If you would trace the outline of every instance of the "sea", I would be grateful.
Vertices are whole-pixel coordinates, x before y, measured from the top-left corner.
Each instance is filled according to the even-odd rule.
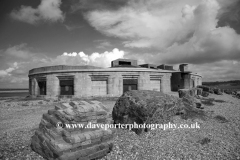
[[[29,95],[29,90],[27,89],[12,88],[10,89],[0,89],[0,97],[25,97]]]

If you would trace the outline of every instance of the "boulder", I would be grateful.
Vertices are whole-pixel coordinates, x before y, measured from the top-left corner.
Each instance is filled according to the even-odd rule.
[[[226,89],[225,88],[224,93],[228,94],[232,94],[232,91]]]
[[[232,94],[233,95],[237,95],[237,91],[233,91]]]
[[[240,99],[240,91],[238,91],[237,90],[236,97]]]
[[[210,88],[209,93],[214,94],[214,92],[213,88]]]
[[[68,103],[63,103],[56,105],[54,109],[48,110],[48,113],[43,114],[40,124],[38,129],[32,137],[31,142],[31,146],[32,150],[39,154],[46,159],[70,160],[87,159],[87,160],[99,158],[105,156],[109,152],[110,152],[113,146],[112,140],[113,136],[113,130],[108,128],[94,127],[90,127],[96,124],[106,124],[111,123],[111,115],[107,111],[106,107],[97,101],[72,101]]]
[[[203,97],[202,95],[196,95],[195,98],[200,99],[200,100],[204,98]]]
[[[121,123],[122,124],[134,124],[134,122],[138,124],[143,124],[158,123],[160,124],[168,121],[169,122],[172,117],[182,110],[184,106],[180,98],[179,98],[169,95],[156,91],[152,91],[142,90],[140,91],[134,90],[126,92],[116,101],[116,103],[113,108],[112,115],[115,124]],[[135,133],[140,134],[145,129],[143,128],[134,128],[132,129]]]
[[[203,97],[208,97],[209,96],[209,92],[203,91],[202,94]]]
[[[186,95],[195,96],[194,91],[193,93],[192,89],[180,89],[178,90],[179,96],[179,98],[185,97]]]
[[[173,120],[171,118],[177,114],[182,113],[182,118],[186,118],[190,115],[200,116],[204,114],[194,107],[194,102],[186,96],[179,98],[171,95],[165,94],[157,91],[135,90],[125,92],[118,100],[117,100],[112,112],[112,116],[115,124],[145,124],[147,127],[147,124],[163,124]],[[140,134],[145,130],[145,131],[150,128],[131,128],[135,133]]]
[[[219,88],[215,88],[213,89],[214,93],[214,94],[221,95],[222,95],[222,93],[220,89]]]
[[[203,89],[201,88],[196,88],[197,92],[198,93],[196,94],[201,96],[203,91]]]
[[[203,95],[202,94],[203,89],[201,88],[192,88],[190,89],[179,89],[178,91],[180,99],[181,98],[187,94],[189,94],[191,96]]]
[[[207,86],[201,85],[197,86],[197,88],[200,88],[204,90],[202,91],[208,92],[212,89],[211,88]]]

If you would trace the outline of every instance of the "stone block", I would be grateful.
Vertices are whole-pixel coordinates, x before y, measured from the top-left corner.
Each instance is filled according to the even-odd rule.
[[[63,103],[54,108],[50,110],[44,114],[38,129],[33,136],[31,140],[31,146],[32,150],[36,152],[42,156],[46,159],[58,159],[71,160],[86,159],[99,158],[105,155],[112,150],[112,143],[113,133],[110,129],[94,128],[85,128],[93,120],[99,120],[101,124],[109,122],[109,118],[106,112],[105,108],[101,103],[96,101],[92,102],[80,101],[78,102],[74,101],[68,103]],[[66,122],[69,124],[74,124],[79,128],[67,128]],[[77,124],[82,124],[82,127],[78,126]],[[60,123],[64,125],[59,126]]]

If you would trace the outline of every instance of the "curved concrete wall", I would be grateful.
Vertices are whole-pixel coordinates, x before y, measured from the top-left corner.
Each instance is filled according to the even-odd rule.
[[[60,82],[65,79],[73,80],[73,97],[84,97],[93,96],[97,94],[99,96],[119,96],[123,93],[124,87],[124,80],[126,79],[131,81],[131,79],[137,81],[137,90],[155,90],[163,92],[171,92],[170,81],[171,75],[173,71],[161,70],[142,68],[108,68],[104,69],[96,67],[90,66],[85,66],[85,69],[81,66],[52,66],[50,67],[45,67],[33,69],[29,71],[29,89],[30,95],[35,96],[57,97],[57,96],[61,95],[61,91]],[[38,84],[44,84],[43,81],[46,82],[46,89]],[[126,87],[133,87],[135,86],[130,84]]]
[[[199,86],[197,85],[202,85],[202,76],[195,74],[191,74],[192,83],[193,81],[194,83],[195,84],[191,84],[195,87]]]
[[[193,74],[189,72],[183,73],[185,72],[176,72],[178,73],[173,73],[171,79],[171,90],[174,91],[178,91],[180,89],[189,89],[195,87],[199,85],[202,85],[202,76],[197,74]]]

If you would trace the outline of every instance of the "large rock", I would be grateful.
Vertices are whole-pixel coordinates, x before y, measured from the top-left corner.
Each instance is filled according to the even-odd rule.
[[[187,94],[191,96],[195,96],[193,97],[200,95],[202,95],[202,89],[200,88],[193,88],[189,89],[179,89],[178,91],[180,99],[181,98],[185,96]]]
[[[237,95],[237,91],[233,91],[232,94],[233,95]]]
[[[240,99],[240,91],[237,91],[236,95],[237,96],[235,97]]]
[[[220,95],[224,94],[223,93],[222,94],[221,89],[217,88],[214,88],[213,90],[215,94]]]
[[[197,88],[197,95],[200,95],[201,97],[203,90],[202,88],[201,88]]]
[[[209,92],[210,92],[211,88],[207,86],[202,85],[198,85],[200,86],[197,86],[197,88],[202,88],[204,90],[202,91]]]
[[[181,98],[185,96],[187,94],[189,94],[191,96],[203,95],[202,94],[203,89],[201,88],[192,88],[190,89],[179,89],[178,91],[180,99]]]
[[[198,86],[197,87],[197,88],[201,88],[204,92],[212,93],[213,95],[214,91],[213,88],[212,88],[208,86],[200,85]]]
[[[224,93],[228,94],[232,94],[232,91],[227,89],[226,90],[225,88]]]
[[[179,98],[181,98],[187,95],[194,96],[196,95],[195,89],[180,89],[178,90],[179,96]]]
[[[114,121],[114,123],[119,124],[117,123],[126,124],[134,124],[134,122],[138,124],[149,124],[154,122],[155,120],[155,123],[163,123],[169,121],[171,117],[182,110],[184,106],[182,102],[179,98],[155,91],[139,91],[134,90],[126,92],[117,100],[112,112],[112,116]],[[134,131],[138,134],[142,133],[143,128],[134,128],[133,131]]]
[[[208,97],[209,96],[209,92],[203,91],[202,94],[203,97]]]
[[[124,124],[134,124],[134,122],[138,124],[162,124],[167,123],[172,120],[172,117],[179,113],[185,113],[181,116],[185,117],[185,115],[189,116],[190,115],[200,116],[204,113],[194,107],[194,102],[186,98],[183,99],[155,91],[141,91],[133,90],[124,93],[121,97],[117,100],[112,112],[112,116],[115,124],[119,124],[117,123]],[[140,134],[145,128],[134,128],[132,129],[135,133]]]
[[[213,88],[210,88],[209,93],[214,94],[214,92]]]
[[[98,101],[85,102],[87,101],[73,101],[69,103],[63,103],[56,105],[54,109],[48,110],[48,113],[43,114],[41,122],[39,125],[39,129],[36,131],[31,140],[31,146],[32,150],[36,152],[45,158],[51,160],[55,159],[62,160],[75,160],[82,159],[87,160],[99,158],[105,155],[111,151],[113,145],[112,141],[113,135],[113,130],[106,128],[104,129],[95,127],[89,128],[95,124],[102,124],[111,123],[110,115],[107,112],[107,108]],[[74,127],[70,124],[81,125],[81,127],[77,126]]]

